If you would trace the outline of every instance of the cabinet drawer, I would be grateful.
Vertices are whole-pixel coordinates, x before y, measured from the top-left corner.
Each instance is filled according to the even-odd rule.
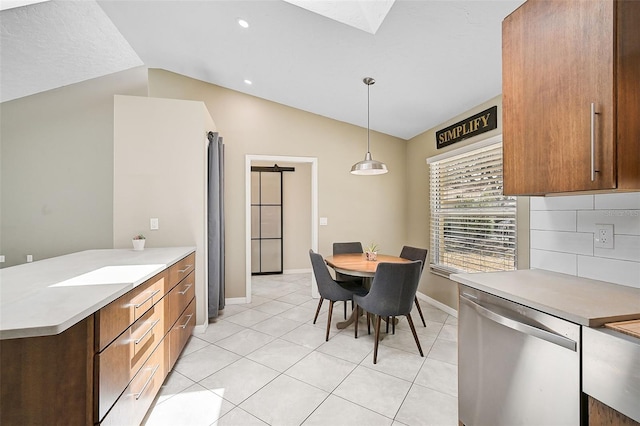
[[[195,295],[195,273],[193,272],[172,289],[168,296],[169,304],[169,310],[168,315],[166,315],[167,320],[166,323],[167,332],[176,321],[188,305]]]
[[[170,340],[170,344],[169,357],[170,357],[169,368],[172,368],[187,342],[195,326],[196,318],[195,312],[196,308],[195,299],[192,299],[190,303],[178,320],[173,326],[170,332],[167,336]]]
[[[98,418],[102,418],[107,412],[127,385],[156,348],[164,336],[163,323],[162,324],[164,303],[158,303],[148,310],[146,314],[132,325],[101,353],[97,355],[96,363],[99,371],[96,385],[98,389]]]
[[[176,263],[169,268],[169,279],[168,283],[167,292],[171,289],[195,269],[195,253],[192,253]]]
[[[99,424],[104,425],[114,425],[116,426],[140,424],[154,400],[163,383],[166,372],[164,368],[164,353],[163,346],[161,343],[139,370],[110,411]]]
[[[165,282],[168,280],[166,271],[155,276],[114,301],[98,311],[96,325],[97,340],[98,345],[97,350],[101,351],[121,333],[142,316],[165,295]]]

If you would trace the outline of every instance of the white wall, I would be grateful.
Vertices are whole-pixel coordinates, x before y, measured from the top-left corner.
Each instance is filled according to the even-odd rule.
[[[215,125],[202,102],[127,96],[114,96],[114,135],[113,150],[114,162],[113,185],[113,248],[132,248],[131,238],[142,231],[147,238],[145,247],[196,246],[196,325],[207,325],[206,252],[206,221],[207,131],[215,131]],[[149,218],[159,218],[159,230],[149,231]]]
[[[582,195],[551,197],[530,197],[530,256],[531,268],[543,269],[640,288],[640,193],[622,193],[618,194]],[[614,224],[614,249],[606,249],[594,247],[595,224]]]

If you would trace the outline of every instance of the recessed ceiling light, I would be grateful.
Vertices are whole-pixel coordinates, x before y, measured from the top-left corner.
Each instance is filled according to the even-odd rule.
[[[246,20],[239,18],[237,21],[240,26],[244,28],[248,28],[249,27],[249,23]]]
[[[252,81],[247,79],[246,80],[245,78],[244,83],[248,85],[252,85]]]

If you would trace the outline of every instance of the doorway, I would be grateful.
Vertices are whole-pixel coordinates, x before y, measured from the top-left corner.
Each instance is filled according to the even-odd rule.
[[[252,206],[251,169],[253,163],[263,163],[265,162],[291,165],[297,163],[311,165],[311,178],[309,183],[310,197],[310,214],[308,219],[310,224],[310,233],[311,249],[318,252],[318,171],[317,158],[313,157],[267,156],[268,155],[245,155],[245,204],[246,208],[245,213],[245,254],[246,258],[245,265],[245,276],[246,288],[245,303],[251,303],[252,251],[252,217],[251,212]],[[312,273],[312,284],[311,293],[312,297],[318,297],[317,285]]]
[[[282,274],[284,261],[284,205],[283,172],[295,172],[295,167],[281,167],[276,164],[272,166],[251,166],[251,243],[252,275],[259,275]]]

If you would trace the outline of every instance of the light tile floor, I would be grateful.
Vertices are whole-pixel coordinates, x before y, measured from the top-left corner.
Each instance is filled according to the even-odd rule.
[[[328,302],[324,303],[316,324],[312,322],[318,300],[310,297],[311,274],[293,274],[254,277],[252,281],[252,304],[226,306],[220,317],[210,324],[205,333],[193,335],[161,390],[145,421],[145,426],[166,425],[306,425],[408,425],[457,425],[457,319],[425,303],[420,303],[428,326],[423,328],[415,308],[412,316],[425,356],[420,357],[406,319],[402,319],[396,327],[396,334],[383,334],[376,365],[372,363],[373,335],[367,335],[365,317],[360,320],[358,340],[353,337],[353,326],[339,331],[334,324],[344,320],[341,302],[334,306],[330,339],[325,342]]]

